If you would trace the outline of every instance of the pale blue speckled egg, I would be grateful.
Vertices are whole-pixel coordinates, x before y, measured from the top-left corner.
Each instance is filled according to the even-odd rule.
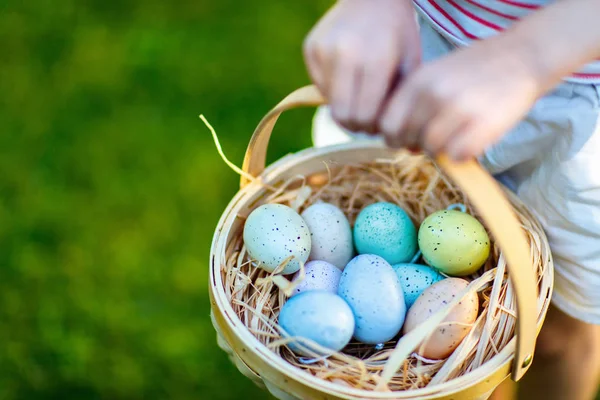
[[[408,214],[400,207],[394,204],[385,202],[378,202],[365,207],[359,214],[356,220],[353,233],[355,246],[359,254],[374,254],[382,257],[390,264],[404,263],[410,261],[417,251],[417,231]]]
[[[329,350],[326,354],[342,350],[351,340],[355,326],[355,321],[351,309],[343,299],[334,293],[316,290],[302,293],[289,299],[283,306],[279,315],[279,324],[290,337],[300,337],[308,339]],[[298,354],[306,354],[302,351],[301,347],[311,347],[303,343],[299,346],[292,343],[287,346]],[[316,349],[312,348],[315,353],[322,354]]]
[[[354,257],[343,271],[339,286],[338,293],[349,305],[354,315],[356,325],[354,335],[357,340],[367,344],[376,344],[383,343],[395,337],[401,329],[406,315],[406,307],[403,292],[397,275],[391,265],[380,256],[364,254]]]
[[[408,264],[400,264],[392,265],[400,281],[403,290],[406,307],[410,308],[425,289],[444,278],[438,271],[433,268],[423,265],[406,263]]]
[[[296,272],[292,280],[293,283],[299,282],[294,290],[293,295],[296,295],[303,292],[311,290],[324,290],[336,294],[338,289],[339,282],[342,273],[341,270],[334,265],[328,262],[319,260],[313,260],[305,264],[305,274],[304,279],[300,282],[300,271]]]
[[[293,256],[281,273],[290,274],[296,272],[300,267],[300,262],[306,262],[311,250],[311,243],[310,232],[307,225],[298,213],[291,208],[280,204],[266,204],[255,209],[248,217],[244,226],[243,239],[250,257],[258,262],[260,267],[269,272],[274,271],[286,258]]]

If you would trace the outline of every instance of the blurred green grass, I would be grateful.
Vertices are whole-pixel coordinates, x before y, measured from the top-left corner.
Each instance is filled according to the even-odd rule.
[[[74,0],[26,2],[7,0],[0,2],[0,244],[0,399],[72,398],[99,399],[226,399],[267,397],[237,371],[217,347],[209,316],[207,285],[209,246],[218,218],[237,188],[238,178],[218,157],[209,133],[197,116],[202,112],[215,127],[228,156],[239,165],[252,130],[265,112],[291,90],[308,82],[301,55],[301,43],[305,34],[331,1],[278,2],[265,0],[243,1]],[[272,142],[269,160],[309,145],[310,109],[285,115]]]
[[[268,398],[237,371],[218,348],[209,318],[207,285],[209,245],[219,216],[236,190],[238,179],[218,157],[209,133],[197,117],[201,112],[214,124],[228,157],[240,165],[249,136],[262,115],[289,91],[308,82],[300,51],[302,38],[332,1],[281,2],[270,0],[239,1],[73,0],[25,2],[8,0],[0,2],[0,365],[0,399],[207,399]],[[284,115],[271,142],[270,161],[309,145],[310,109]]]

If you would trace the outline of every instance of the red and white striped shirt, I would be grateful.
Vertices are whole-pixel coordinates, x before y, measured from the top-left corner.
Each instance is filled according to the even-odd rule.
[[[417,10],[445,37],[456,46],[464,46],[475,40],[484,39],[504,30],[514,22],[526,16],[530,13],[552,2],[552,0],[413,0]],[[584,83],[600,83],[600,61],[589,63],[583,68],[565,79],[569,81]]]

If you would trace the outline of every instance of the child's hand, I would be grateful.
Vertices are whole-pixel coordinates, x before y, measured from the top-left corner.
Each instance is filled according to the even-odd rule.
[[[411,0],[339,0],[337,4],[323,17],[306,39],[304,47],[305,58],[309,73],[314,82],[329,101],[333,117],[338,123],[351,130],[373,132],[377,131],[376,122],[387,95],[398,78],[399,73],[407,73],[418,65],[420,58],[420,48],[418,31]]]
[[[443,152],[458,160],[477,156],[520,121],[541,93],[540,84],[529,56],[519,53],[519,46],[499,38],[478,43],[469,48],[459,50],[443,58],[422,66],[411,75],[396,89],[387,105],[380,121],[380,126],[388,144],[395,147],[421,148],[432,154]]]

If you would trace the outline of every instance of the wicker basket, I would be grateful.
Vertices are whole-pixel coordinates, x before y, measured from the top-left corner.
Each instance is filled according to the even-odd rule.
[[[398,382],[407,377],[407,368],[414,366],[414,351],[428,334],[443,320],[453,303],[427,320],[423,325],[387,347],[379,356],[379,368],[367,368],[357,355],[342,354],[331,362],[344,368],[344,363],[356,361],[363,371],[360,379],[330,379],[327,370],[332,364],[321,363],[319,374],[299,363],[281,341],[274,326],[254,311],[239,307],[247,298],[263,294],[274,316],[284,299],[283,277],[266,277],[248,264],[240,237],[245,219],[254,208],[267,201],[294,203],[302,191],[296,188],[293,196],[285,196],[295,178],[301,175],[306,186],[314,180],[317,188],[332,176],[327,165],[341,167],[349,165],[364,170],[378,159],[393,164],[399,154],[377,143],[357,142],[316,149],[312,148],[285,157],[265,169],[266,152],[271,133],[279,115],[284,111],[295,107],[320,105],[324,101],[315,87],[308,86],[292,93],[273,109],[259,124],[249,144],[244,162],[241,189],[230,203],[221,218],[215,233],[210,256],[210,283],[211,317],[216,330],[219,346],[226,351],[242,373],[281,399],[485,399],[508,375],[518,381],[531,365],[536,338],[548,309],[553,283],[553,267],[547,240],[538,222],[515,196],[500,186],[474,162],[455,164],[441,156],[434,164],[424,156],[417,157],[406,154],[400,158],[421,168],[435,168],[439,173],[440,185],[461,198],[485,225],[495,242],[496,255],[481,276],[475,277],[468,289],[485,291],[491,300],[487,304],[487,318],[481,318],[480,329],[473,329],[469,344],[463,343],[452,355],[412,388],[399,390]],[[486,330],[489,323],[501,327],[493,332]],[[424,215],[412,215],[418,221]],[[501,304],[496,300],[502,291]]]

